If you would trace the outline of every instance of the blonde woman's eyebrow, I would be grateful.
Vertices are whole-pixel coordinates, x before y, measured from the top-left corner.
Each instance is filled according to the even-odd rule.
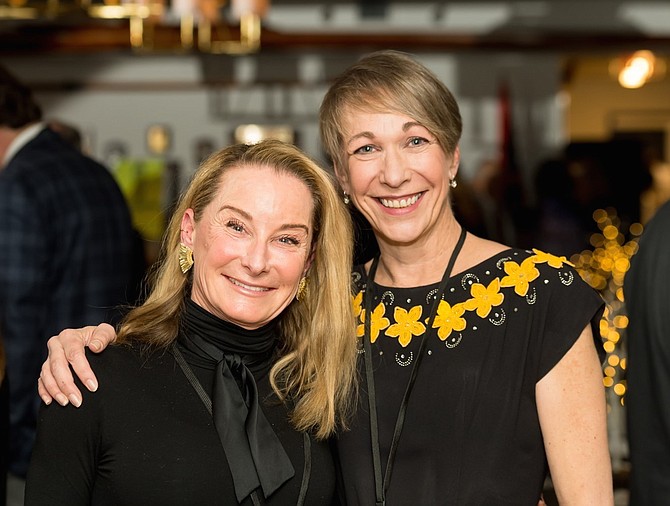
[[[307,234],[309,234],[309,228],[307,225],[300,223],[288,223],[280,225],[279,230],[283,231],[286,230],[293,230],[298,229],[302,230]],[[241,209],[231,205],[223,205],[219,210],[227,210],[232,211],[240,215],[247,220],[253,221],[253,216],[247,212]]]
[[[284,224],[278,229],[281,230],[295,230],[297,229],[302,230],[307,234],[309,234],[309,227],[303,224],[295,224],[287,223],[289,224]]]
[[[234,206],[228,205],[222,205],[218,211],[222,211],[227,210],[232,211],[240,215],[244,218],[248,220],[252,220],[253,218],[250,214],[243,210]]]

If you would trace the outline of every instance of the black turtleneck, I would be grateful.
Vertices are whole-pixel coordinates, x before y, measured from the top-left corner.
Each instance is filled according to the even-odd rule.
[[[199,339],[228,355],[238,355],[251,371],[255,377],[261,377],[268,373],[273,364],[274,354],[278,343],[276,335],[277,319],[257,329],[249,330],[219,318],[204,309],[188,298],[185,302],[185,310],[182,316],[182,331],[178,339],[182,353],[195,363],[205,368],[213,368],[210,360],[202,350],[195,349],[187,342]]]
[[[256,381],[267,380],[267,376],[274,362],[274,357],[278,343],[276,335],[276,320],[263,327],[253,330],[244,329],[236,325],[218,318],[201,307],[191,300],[186,299],[180,334],[177,341],[177,345],[209,398],[212,396],[216,366],[211,357],[197,346],[193,341],[200,339],[223,353],[239,356],[251,371]],[[267,402],[278,402],[272,393],[273,400]]]
[[[266,373],[271,364],[274,345],[274,322],[255,330],[248,330],[213,316],[190,299],[186,301],[182,328],[178,340],[178,346],[172,349],[175,357],[213,417],[216,428],[229,465],[238,501],[242,501],[251,494],[254,502],[258,503],[260,497],[267,498],[295,475],[293,466],[283,447],[259,406],[258,390],[251,366],[259,373]],[[182,349],[208,369],[214,369],[211,395],[204,392],[183,355]],[[307,470],[311,467],[310,441],[306,440]],[[305,479],[308,484],[309,473],[305,473]]]
[[[26,494],[26,505],[136,505],[159,504],[163,506],[190,505],[206,506],[238,504],[230,466],[211,414],[171,353],[167,351],[141,353],[138,346],[115,346],[98,355],[88,353],[88,357],[100,383],[99,391],[91,394],[79,384],[84,397],[81,408],[61,407],[55,404],[41,407],[39,432],[29,473]],[[252,331],[247,331],[218,319],[189,301],[187,305],[178,347],[208,398],[213,398],[216,363],[193,344],[193,339],[184,340],[188,332],[223,353],[237,356],[253,377],[261,410],[291,462],[295,474],[263,503],[274,506],[294,506],[300,494],[305,460],[303,433],[295,432],[288,420],[288,408],[277,400],[269,384],[268,374],[276,347],[274,324]],[[331,504],[335,483],[334,467],[328,443],[311,440],[311,474],[304,505],[319,506]],[[252,496],[248,496],[239,504],[253,506]]]

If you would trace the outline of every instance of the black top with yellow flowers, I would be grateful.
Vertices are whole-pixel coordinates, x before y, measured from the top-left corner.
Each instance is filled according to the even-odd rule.
[[[382,468],[384,472],[397,415],[422,339],[427,339],[424,354],[409,401],[387,494],[387,505],[536,505],[548,470],[535,400],[535,384],[558,363],[590,322],[599,354],[604,355],[598,327],[604,305],[602,298],[580,278],[567,260],[536,250],[509,249],[449,279],[443,294],[438,294],[438,284],[411,288],[394,288],[374,285],[370,332]],[[347,505],[374,505],[374,483],[371,453],[370,423],[366,385],[362,380],[359,407],[350,429],[337,439]],[[362,266],[354,270],[353,306],[359,322],[358,335],[363,338],[366,313],[363,305],[366,277]],[[435,298],[440,300],[432,323],[428,318]],[[360,372],[364,378],[364,349],[360,345]]]

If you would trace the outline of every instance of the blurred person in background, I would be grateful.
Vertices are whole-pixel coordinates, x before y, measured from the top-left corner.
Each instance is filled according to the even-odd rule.
[[[46,339],[65,326],[78,326],[101,321],[117,321],[122,313],[120,306],[135,301],[137,281],[134,277],[136,241],[127,204],[114,178],[106,168],[85,155],[42,121],[42,112],[30,89],[0,66],[0,250],[3,256],[0,266],[0,333],[4,341],[6,357],[6,380],[9,391],[9,412],[8,493],[10,505],[23,504],[23,488],[34,440],[39,399],[33,382],[46,355],[44,351]]]
[[[9,417],[8,394],[8,390],[6,378],[6,359],[4,351],[4,346],[2,342],[2,338],[0,335],[0,506],[6,505],[6,485],[9,437]]]
[[[631,466],[630,506],[663,506],[670,502],[670,264],[670,202],[666,202],[649,221],[639,241],[639,249],[631,261],[631,266],[625,278],[624,285],[626,308],[629,319],[627,334],[628,355],[626,404],[628,437]]]

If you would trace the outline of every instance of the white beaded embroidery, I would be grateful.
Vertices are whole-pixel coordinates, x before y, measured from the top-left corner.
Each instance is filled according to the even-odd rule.
[[[402,367],[406,367],[412,363],[413,359],[413,352],[409,352],[409,355],[406,357],[404,353],[396,353],[395,356],[395,361]]]

